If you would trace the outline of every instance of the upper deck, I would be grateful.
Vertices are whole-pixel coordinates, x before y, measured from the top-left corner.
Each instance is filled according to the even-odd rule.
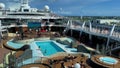
[[[69,22],[68,26],[66,27],[73,30],[77,30],[78,31],[87,33],[91,35],[101,36],[104,37],[108,38],[108,37],[115,40],[119,41],[120,39],[120,33],[119,30],[120,32],[120,27],[116,25],[111,26],[113,25],[110,26],[110,25],[94,24],[96,23],[86,22],[82,23],[78,22],[80,23],[76,22],[71,22],[73,21]]]

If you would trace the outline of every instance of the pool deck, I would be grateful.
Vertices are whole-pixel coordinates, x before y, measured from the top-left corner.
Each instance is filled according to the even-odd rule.
[[[40,60],[41,60],[42,56],[43,57],[49,58],[49,56],[44,56],[40,49],[39,48],[36,44],[37,43],[34,43],[39,41],[34,41],[36,42],[32,42],[30,45],[30,49],[32,50],[32,56],[33,58],[25,60],[23,63],[26,64],[34,63],[35,61]],[[77,53],[77,51],[75,48],[66,48],[67,45],[63,45],[59,43],[55,42],[57,41],[51,41],[53,42],[59,46],[61,48],[67,53]],[[76,51],[76,52],[72,52],[72,50]],[[48,40],[46,41],[50,41],[52,40]],[[19,63],[18,66],[20,65]],[[41,40],[41,42],[42,42],[42,41]],[[32,61],[34,62],[31,62]]]
[[[40,57],[44,57],[43,53],[41,51],[38,46],[37,46],[35,42],[39,42],[40,41],[36,41],[32,43],[30,44],[32,45],[30,45],[33,52],[33,57],[37,56]],[[50,40],[46,40],[48,41],[52,41],[53,42],[67,53],[77,53],[77,49],[73,48],[66,48],[67,45],[65,45],[55,42],[57,41]]]
[[[84,57],[84,58],[80,55],[82,54],[77,54],[77,58],[75,59],[71,62],[72,61],[65,62],[65,66],[67,66],[67,67],[72,65],[72,63],[75,64],[77,62],[83,61],[85,63],[86,67],[87,68],[93,68],[87,63],[87,59],[88,61],[89,57]],[[48,60],[49,60],[49,59],[56,60],[60,60],[64,58],[66,56],[68,56],[68,54],[64,53],[61,54],[57,54],[49,57],[50,58],[47,60],[43,60],[42,63],[44,63],[50,65]],[[95,63],[101,65],[102,65],[109,68],[113,68],[113,64],[112,66],[110,65],[103,64],[99,61],[98,60],[97,58],[102,57],[100,55],[98,56],[94,56],[90,59]],[[11,51],[7,49],[3,47],[4,48],[0,48],[0,53],[1,51],[0,56],[0,62],[2,62],[5,54],[7,54]],[[43,66],[43,65],[39,64],[30,64],[30,67],[29,65],[25,65],[21,68],[27,68],[34,67],[38,67],[36,66],[41,67],[42,65],[43,67],[41,68],[45,68],[44,67],[47,68],[47,67]],[[61,68],[61,62],[59,63],[54,63],[52,66],[52,67],[57,68]],[[25,52],[21,51],[17,51],[15,54],[17,59],[18,58],[20,58],[18,57],[22,55],[21,54]],[[33,55],[38,56],[43,56],[41,53],[41,52],[39,52],[41,55],[38,55],[37,51],[38,53],[38,50],[41,51],[39,49],[37,46],[35,49],[36,54]],[[114,64],[114,68],[120,68],[120,62],[118,62],[115,66]],[[70,49],[72,50],[69,51],[70,50],[65,49],[64,48],[64,46],[60,47],[64,49],[65,50],[66,50],[71,53],[72,54],[72,52],[70,52],[70,51],[73,50],[74,52],[74,49]],[[38,63],[39,61],[41,63],[41,60],[38,60],[34,61]],[[33,37],[36,37],[34,36],[33,36],[29,35],[31,36],[27,35],[30,37],[29,39]],[[6,41],[5,42],[11,39],[6,39],[8,40],[5,40],[2,42]],[[32,47],[35,47],[33,43]],[[43,34],[44,38],[46,35]],[[47,35],[49,36],[49,32]]]
[[[5,48],[3,45],[3,43],[6,43],[8,39],[9,40],[12,38],[10,37],[5,40],[2,40],[0,44],[0,68],[3,67],[2,62],[3,64],[3,59],[4,59],[6,55],[10,53],[10,50]],[[7,61],[7,60],[6,59],[6,61]]]
[[[49,68],[49,67],[43,64],[39,63],[35,64],[30,64],[20,67],[23,68]]]
[[[7,54],[11,51],[5,48],[0,48],[0,63],[4,62],[3,61],[3,59],[5,56]]]
[[[47,60],[43,60],[42,63],[44,63],[51,66],[53,68],[62,68],[61,64],[63,61],[64,63],[65,68],[66,67],[69,67],[73,65],[71,64],[75,64],[77,62],[83,61],[85,63],[85,67],[88,68],[93,68],[91,67],[87,64],[86,65],[86,60],[89,58],[85,56],[83,57],[82,58],[81,54],[70,54],[71,56],[75,56],[78,57],[72,60],[65,61],[65,63],[64,61],[65,57],[69,55],[67,53],[60,53],[56,55],[51,57]],[[23,66],[24,68],[28,67],[28,68],[32,67],[36,67],[40,68],[40,66],[38,66],[39,64],[35,66],[34,65],[32,66],[33,65],[29,66],[27,65]],[[58,60],[58,62],[53,62],[52,65],[50,64],[49,60]],[[39,61],[35,61],[38,63],[41,63],[41,61],[37,60]],[[44,68],[44,67],[43,66],[43,68]],[[47,67],[46,66],[46,68],[47,68]]]

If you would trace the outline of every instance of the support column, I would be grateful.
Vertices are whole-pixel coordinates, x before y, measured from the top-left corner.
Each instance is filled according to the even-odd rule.
[[[46,29],[49,33],[50,30],[50,25],[49,27],[50,23],[50,19],[49,18],[47,22],[46,23],[46,27],[47,25]]]
[[[110,37],[108,36],[106,47],[106,49],[107,51],[109,47]]]
[[[101,50],[102,55],[105,55],[105,47],[103,43],[102,48],[102,52]]]
[[[23,35],[23,29],[21,21],[22,19],[20,17],[18,27],[19,27],[19,31],[18,31],[20,34],[21,39],[23,40],[24,36],[23,37],[24,33]]]
[[[111,37],[112,35],[116,25],[114,24],[111,30],[110,35]]]
[[[89,23],[89,30],[91,33],[92,29],[92,25],[90,21]],[[92,37],[90,33],[89,36],[89,40],[92,40]]]
[[[89,34],[89,40],[92,40],[92,36],[93,35]]]
[[[82,25],[82,30],[83,30],[85,26],[85,21]]]
[[[100,51],[100,48],[98,43],[96,46],[96,50],[99,54]]]
[[[91,33],[89,35],[89,42],[91,46],[92,43],[92,37]],[[92,29],[92,25],[90,21],[89,23],[89,32],[91,32]]]
[[[72,20],[70,20],[70,29],[72,26]],[[70,30],[71,34],[72,37],[73,32],[71,28],[71,32]]]
[[[106,46],[106,50],[109,48],[110,36],[112,36],[114,30],[116,25],[114,24],[112,28],[108,37],[108,38]]]
[[[68,21],[65,27],[66,27],[63,32],[63,35],[65,35],[65,34],[68,30],[69,28],[70,30],[70,21],[68,19]]]
[[[92,26],[91,22],[89,22],[89,27],[91,33],[92,30]]]
[[[85,21],[82,25],[82,29],[81,27],[82,30],[80,30],[79,38],[80,36],[81,38],[82,32],[85,26]]]

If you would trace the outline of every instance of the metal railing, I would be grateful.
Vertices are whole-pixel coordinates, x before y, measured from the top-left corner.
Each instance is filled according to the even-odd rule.
[[[71,24],[67,25],[69,28],[70,29],[75,29],[81,31],[87,32],[88,33],[97,34],[105,36],[109,37],[108,36],[112,37],[114,39],[120,39],[120,32],[115,30],[113,31],[111,36],[110,35],[111,31],[113,27],[107,27],[107,26],[103,28],[102,29],[103,25],[99,26],[101,25],[92,26],[90,31],[90,25],[86,24],[88,25],[84,25],[84,27],[81,26],[84,24],[77,24],[77,25],[74,23]],[[116,28],[118,28],[117,26]],[[100,27],[97,27],[98,26]]]

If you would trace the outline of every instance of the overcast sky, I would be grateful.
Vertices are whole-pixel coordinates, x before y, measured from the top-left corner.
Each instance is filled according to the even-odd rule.
[[[33,8],[43,9],[45,5],[48,5],[50,7],[51,11],[60,15],[79,16],[83,15],[86,16],[120,16],[120,0],[30,0],[30,6]],[[20,1],[18,0],[0,0],[0,2],[5,3],[7,9],[8,8],[16,8],[21,4],[17,3]]]

